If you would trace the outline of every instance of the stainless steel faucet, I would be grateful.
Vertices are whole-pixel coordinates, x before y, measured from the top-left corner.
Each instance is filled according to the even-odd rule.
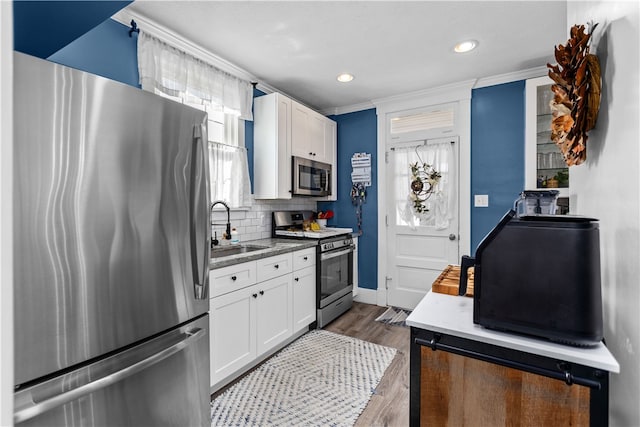
[[[226,209],[227,213],[227,221],[225,235],[226,233],[225,239],[230,240],[231,238],[231,234],[230,213],[230,209],[228,205],[224,201],[220,200],[213,202],[210,207],[210,212],[212,211],[214,207],[218,204],[222,204]]]

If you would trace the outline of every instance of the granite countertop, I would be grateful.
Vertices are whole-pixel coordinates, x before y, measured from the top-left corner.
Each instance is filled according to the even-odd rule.
[[[268,238],[243,242],[238,246],[264,246],[264,249],[255,250],[248,252],[221,257],[211,258],[209,264],[209,269],[211,270],[245,262],[251,261],[281,254],[314,247],[317,245],[317,241],[311,240],[293,239]],[[237,245],[227,245],[231,248]]]
[[[616,373],[620,373],[620,366],[608,349],[601,343],[594,347],[584,348],[565,345],[521,335],[487,329],[479,325],[473,323],[473,298],[442,294],[429,291],[426,295],[405,321],[407,325],[431,331],[443,333],[472,340],[484,342],[498,346],[576,363]]]

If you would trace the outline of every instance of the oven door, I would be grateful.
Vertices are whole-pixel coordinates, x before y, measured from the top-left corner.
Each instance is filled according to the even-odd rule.
[[[353,288],[353,258],[354,246],[349,246],[337,250],[320,253],[319,259],[318,276],[318,308],[323,308],[334,301],[351,292]]]

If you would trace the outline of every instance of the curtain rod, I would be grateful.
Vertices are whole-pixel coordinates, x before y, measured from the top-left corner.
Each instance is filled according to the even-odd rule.
[[[131,38],[133,33],[139,33],[140,31],[141,30],[137,27],[137,23],[132,19],[130,24],[131,26],[131,27],[128,31],[129,37]]]

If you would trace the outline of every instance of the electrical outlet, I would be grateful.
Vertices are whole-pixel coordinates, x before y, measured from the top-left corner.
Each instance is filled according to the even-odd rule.
[[[489,205],[489,199],[488,195],[474,195],[474,206],[477,207],[488,207]]]

